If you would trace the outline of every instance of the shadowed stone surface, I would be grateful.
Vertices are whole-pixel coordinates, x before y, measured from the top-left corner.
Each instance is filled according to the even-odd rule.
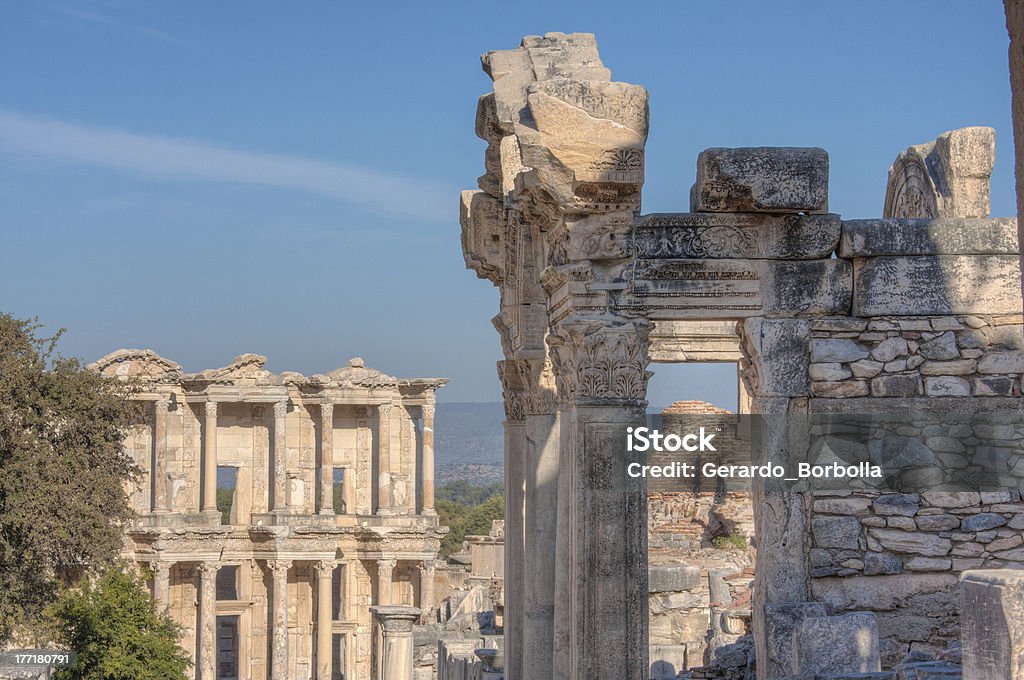
[[[828,155],[822,148],[755,147],[730,149],[714,148],[705,150],[698,156],[697,179],[691,193],[691,209],[695,212],[801,212],[820,213],[827,212],[828,188]]]

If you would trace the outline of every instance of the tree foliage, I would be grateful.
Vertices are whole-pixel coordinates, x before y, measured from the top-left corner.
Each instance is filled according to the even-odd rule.
[[[39,325],[0,313],[0,641],[9,638],[16,624],[30,624],[56,596],[60,585],[75,581],[88,569],[113,562],[122,547],[122,526],[132,516],[123,484],[138,472],[123,450],[122,441],[136,410],[126,398],[127,385],[106,380],[83,367],[77,360],[61,357],[55,350],[60,333],[52,337],[38,337]]]
[[[459,551],[466,535],[487,535],[491,528],[491,521],[504,518],[504,498],[502,485],[496,484],[489,487],[475,487],[460,480],[448,484],[438,490],[438,499],[436,503],[440,524],[449,527],[449,533],[441,540],[440,554],[446,557]],[[461,498],[470,502],[459,502],[451,498]]]
[[[142,578],[135,571],[126,571],[123,565],[114,565],[106,570],[97,581],[85,578],[76,588],[65,591],[50,610],[58,632],[58,640],[66,648],[78,653],[76,668],[57,670],[53,676],[58,680],[185,680],[187,670],[191,664],[189,656],[177,643],[182,631],[168,614],[158,612]]]

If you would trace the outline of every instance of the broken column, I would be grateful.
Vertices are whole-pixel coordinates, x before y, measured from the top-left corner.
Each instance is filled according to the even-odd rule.
[[[414,647],[412,632],[413,625],[420,618],[420,609],[409,606],[373,606],[370,610],[379,624],[382,632],[378,654],[380,673],[379,680],[412,680],[413,676]]]
[[[1024,680],[1024,570],[997,569],[968,571],[961,574],[960,587],[963,680],[986,680],[997,678],[1008,680]]]

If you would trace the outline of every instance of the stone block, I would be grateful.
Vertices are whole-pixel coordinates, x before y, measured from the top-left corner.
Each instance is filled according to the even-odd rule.
[[[656,213],[642,216],[636,220],[635,250],[637,257],[656,259],[688,258],[801,259],[829,259],[838,244],[840,233],[840,220],[838,215],[777,215],[758,213],[695,213]]]
[[[990,376],[984,377],[974,378],[974,394],[977,396],[1012,396],[1014,392],[1015,380],[1007,376]]]
[[[961,530],[965,532],[977,532],[1000,527],[1006,524],[1006,519],[1000,515],[995,513],[980,513],[964,518],[961,522]]]
[[[865,554],[863,573],[868,576],[877,575],[889,575],[902,573],[903,569],[903,562],[901,558],[890,553],[869,552]]]
[[[916,517],[916,523],[919,530],[926,531],[934,531],[936,532],[949,531],[960,528],[960,520],[955,516],[947,514],[939,514],[937,515],[926,515]]]
[[[959,217],[970,218],[983,218],[989,215],[990,180],[995,158],[995,130],[987,127],[968,127],[944,133],[934,141],[910,147],[899,155],[890,169],[883,213],[884,217],[909,218]]]
[[[812,393],[814,396],[826,398],[850,398],[867,396],[869,393],[868,383],[866,381],[856,380],[857,381],[835,382],[813,382],[811,386]]]
[[[877,624],[874,614],[869,612],[854,612],[838,616],[830,616],[809,618],[802,621],[793,639],[793,671],[798,674],[827,674],[877,672],[881,670]]]
[[[810,340],[810,322],[805,320],[752,318],[744,321],[742,325],[743,340],[750,347],[750,359],[756,374],[755,396],[771,396],[808,396],[810,388],[808,369],[808,347]]]
[[[843,380],[852,376],[852,371],[838,363],[815,363],[810,365],[809,370],[810,379],[817,381],[838,381]]]
[[[859,546],[859,539],[861,531],[860,521],[855,517],[836,517],[821,516],[812,518],[812,529],[815,545],[822,548],[833,548],[857,550]]]
[[[687,645],[649,645],[650,680],[674,680],[678,673],[687,668]]]
[[[944,556],[950,553],[952,546],[951,540],[938,535],[919,532],[911,532],[895,529],[872,528],[868,530],[870,536],[877,540],[880,545],[886,549],[901,553],[907,553],[935,557]]]
[[[850,368],[854,376],[861,378],[871,378],[876,376],[883,370],[883,364],[872,360],[863,359],[854,362],[850,364]]]
[[[978,362],[978,372],[984,374],[1015,374],[1024,373],[1024,352],[1016,351],[1004,351],[1000,352],[990,352],[985,354]]]
[[[911,255],[980,254],[1016,254],[1018,249],[1017,236],[1017,220],[1013,218],[983,219],[940,218],[936,219],[874,219],[843,221],[838,255],[843,258]]]
[[[853,290],[853,266],[848,260],[834,259],[821,260],[765,261],[762,288],[765,312],[782,316],[839,314],[850,313]]]
[[[765,633],[768,661],[780,670],[782,675],[793,673],[793,649],[794,637],[804,620],[826,617],[829,612],[823,603],[801,602],[764,604],[765,620]],[[758,663],[759,667],[765,668],[770,665]]]
[[[850,339],[815,338],[810,341],[811,355],[811,361],[816,364],[829,363],[846,363],[866,359],[869,354],[867,350]]]
[[[939,377],[927,377],[924,381],[924,388],[926,396],[933,397],[958,397],[971,395],[971,385],[966,379],[954,376],[941,376]]]
[[[691,210],[695,212],[740,212],[825,213],[828,206],[828,155],[823,149],[782,147],[776,148],[758,147],[754,148],[714,148],[703,151],[698,157],[696,182],[691,192]]]
[[[866,498],[854,497],[848,497],[846,498],[833,498],[817,499],[814,501],[813,508],[815,512],[842,515],[858,515],[867,512],[871,504],[870,500]]]
[[[947,331],[934,338],[920,345],[919,351],[920,355],[927,359],[936,360],[948,360],[955,359],[959,357],[955,334],[951,331]]]
[[[979,570],[962,573],[960,581],[961,605],[961,629],[963,673],[964,680],[985,680],[1003,677],[1007,680],[1024,680],[1024,570]]]
[[[908,353],[908,343],[904,338],[898,337],[894,337],[885,339],[873,348],[870,353],[871,359],[884,364],[892,361],[898,357],[905,357]]]
[[[921,390],[919,378],[915,375],[886,375],[873,378],[871,381],[871,392],[874,396],[881,397],[912,397],[920,394]]]
[[[916,494],[886,494],[876,498],[873,502],[874,511],[877,515],[888,516],[901,516],[912,517],[918,512],[919,506],[919,496]]]
[[[928,376],[954,376],[967,375],[973,373],[977,367],[977,362],[972,359],[956,359],[958,360],[938,361],[927,361],[922,364],[920,368],[920,374]]]
[[[697,586],[700,582],[700,570],[698,566],[684,565],[663,565],[648,567],[649,587],[649,592],[654,593],[687,591]]]
[[[982,312],[993,314],[1015,314],[1021,311],[1019,260],[1015,255],[947,256],[858,258],[854,260],[854,283],[853,312],[856,316],[968,314]]]

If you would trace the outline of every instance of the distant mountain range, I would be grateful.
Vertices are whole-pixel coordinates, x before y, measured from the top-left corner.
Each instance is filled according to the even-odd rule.
[[[437,404],[435,422],[436,465],[477,464],[502,466],[504,457],[504,409],[500,402],[452,402]]]

